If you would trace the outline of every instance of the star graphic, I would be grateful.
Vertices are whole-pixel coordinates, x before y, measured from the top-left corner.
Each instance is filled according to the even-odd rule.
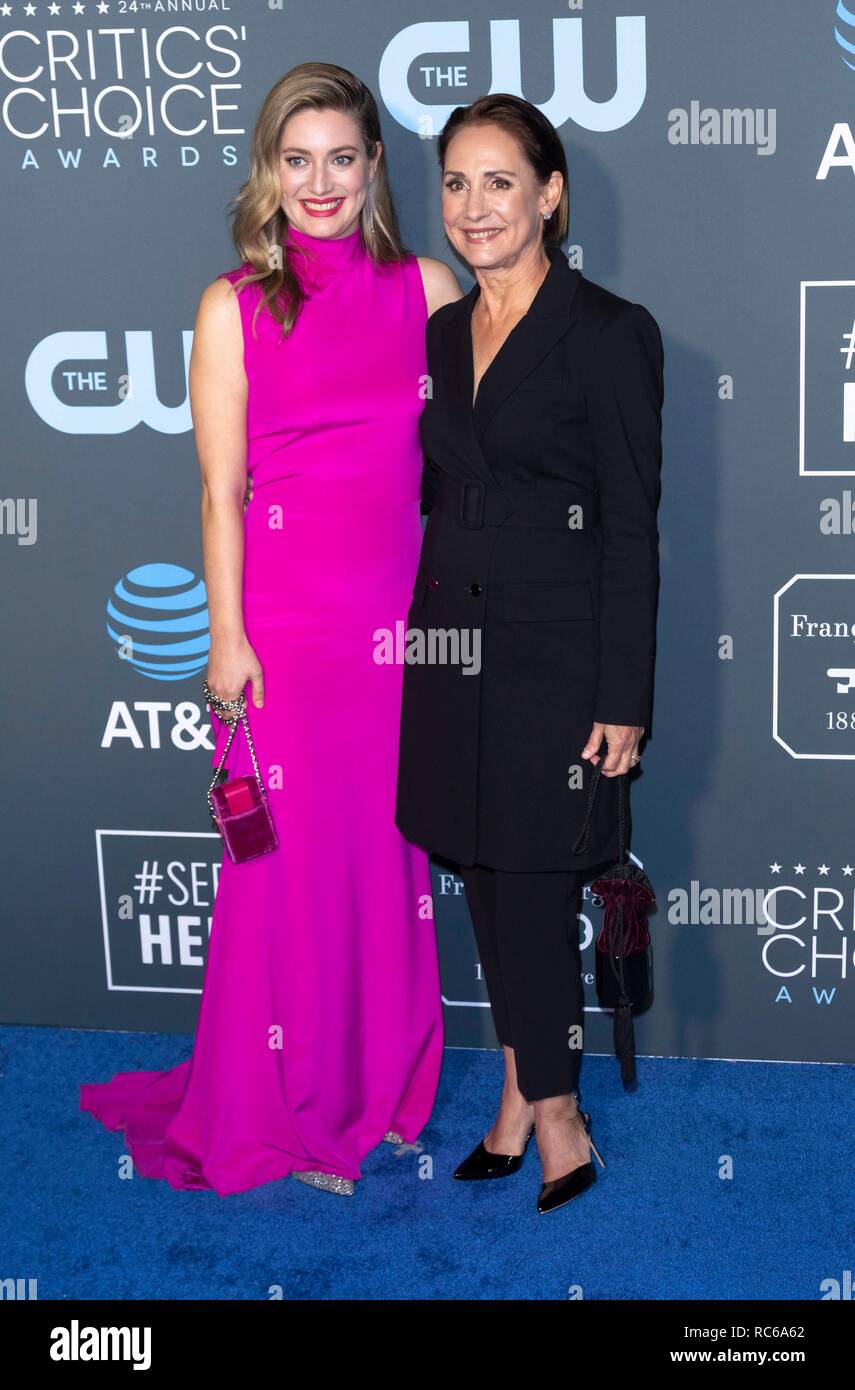
[[[8,17],[12,13],[10,4],[3,4],[0,8],[0,12],[4,17]]]
[[[50,15],[56,15],[60,13],[60,5],[54,2],[48,6]]]
[[[818,871],[820,875],[827,876],[830,867],[825,864],[818,866]]]
[[[75,3],[73,7],[75,14],[83,14],[86,6],[82,4],[78,2],[79,3]]]
[[[103,14],[109,12],[109,6],[106,2],[106,0],[101,0],[97,8],[99,12]]]
[[[796,874],[803,874],[805,870],[805,866],[801,864],[798,864],[793,866]]]
[[[774,874],[780,873],[781,865],[777,862],[770,865],[769,866],[770,871]]]
[[[35,14],[36,8],[34,4],[30,3],[24,6],[24,12],[30,17]]]
[[[843,867],[843,872],[844,876],[852,876],[853,872],[853,866],[847,865]]]

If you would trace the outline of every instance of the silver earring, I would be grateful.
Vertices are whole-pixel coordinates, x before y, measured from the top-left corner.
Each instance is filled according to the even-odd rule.
[[[552,216],[552,212],[547,212],[543,214],[545,220],[549,220]]]
[[[373,203],[374,205],[373,180],[373,176],[369,181],[369,188],[367,197],[368,211],[369,233],[373,237],[375,229],[374,224]]]

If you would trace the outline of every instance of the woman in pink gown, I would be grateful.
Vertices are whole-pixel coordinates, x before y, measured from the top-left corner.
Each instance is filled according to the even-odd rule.
[[[279,173],[283,200],[264,230],[298,279],[303,299],[290,333],[265,309],[259,277],[234,295],[225,285],[266,269],[262,256],[222,275],[203,297],[190,376],[199,461],[209,494],[218,493],[221,516],[209,516],[205,553],[213,641],[208,676],[214,695],[230,700],[250,684],[247,714],[280,848],[242,865],[223,858],[192,1058],[167,1071],[127,1073],[81,1088],[80,1104],[112,1130],[123,1129],[139,1174],[225,1195],[292,1174],[327,1190],[351,1194],[364,1156],[385,1138],[414,1141],[430,1116],[442,1061],[442,1018],[428,860],[394,826],[402,666],[385,660],[382,634],[407,619],[421,541],[418,421],[424,402],[427,313],[460,293],[448,268],[404,254],[375,260],[378,221],[387,246],[398,242],[382,162],[376,106],[366,87],[341,69],[305,63],[277,83],[261,111],[254,139],[261,208],[271,167]],[[229,776],[253,775],[246,739],[238,726],[227,763]],[[235,240],[245,246],[253,178],[242,190]],[[229,343],[242,360],[230,376],[206,363]],[[246,456],[232,446],[237,370],[245,398],[239,415]],[[217,765],[229,730],[215,715]],[[228,340],[225,315],[239,312],[241,331]],[[241,631],[229,630],[228,607],[238,612]]]

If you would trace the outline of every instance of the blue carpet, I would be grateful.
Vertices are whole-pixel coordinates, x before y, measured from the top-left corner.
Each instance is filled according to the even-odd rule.
[[[383,1143],[367,1159],[353,1199],[323,1193],[288,1179],[223,1199],[209,1192],[176,1192],[160,1180],[118,1178],[123,1139],[78,1110],[78,1083],[108,1079],[115,1071],[170,1067],[190,1055],[191,1038],[8,1026],[0,1032],[2,1094],[0,1278],[37,1278],[39,1299],[269,1299],[279,1288],[286,1299],[564,1299],[580,1295],[587,1299],[820,1299],[822,1282],[855,1268],[855,1184],[853,1180],[853,1067],[640,1059],[638,1090],[625,1095],[614,1058],[588,1056],[583,1068],[583,1104],[592,1114],[594,1139],[607,1164],[594,1188],[560,1211],[541,1217],[535,1212],[540,1170],[533,1144],[521,1173],[497,1183],[453,1183],[450,1172],[490,1127],[500,1086],[501,1058],[495,1051],[447,1050],[437,1105],[417,1155]],[[733,1180],[719,1177],[722,1155],[733,1157]],[[433,1177],[418,1177],[425,1154],[433,1161]]]

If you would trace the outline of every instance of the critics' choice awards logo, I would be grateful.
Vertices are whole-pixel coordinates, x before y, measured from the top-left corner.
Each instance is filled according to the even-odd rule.
[[[104,829],[95,831],[107,986],[109,990],[172,993],[201,993],[203,976],[222,855],[222,843],[217,832],[184,833]]]
[[[115,168],[133,157],[147,169],[157,168],[157,148],[143,142],[155,138],[172,141],[246,134],[240,111],[242,61],[247,37],[246,27],[221,22],[197,29],[188,27],[190,5],[182,5],[182,23],[160,29],[134,23],[131,3],[114,6],[124,13],[113,22],[89,24],[83,16],[100,8],[92,3],[17,6],[13,16],[0,4],[0,14],[14,23],[0,35],[0,78],[3,130],[20,148],[20,169],[39,169],[49,143],[65,172],[80,170],[86,142],[95,141],[100,167]],[[200,162],[198,145],[181,145],[181,164],[188,167]],[[231,145],[222,148],[222,158],[229,164],[237,163],[237,150]],[[151,0],[147,12],[166,14],[165,0]],[[63,27],[52,27],[61,7]],[[193,9],[206,8],[195,0]],[[207,9],[220,8],[211,0]]]
[[[773,737],[793,758],[855,760],[855,575],[802,574],[793,576],[774,596]]]
[[[800,422],[799,469],[802,476],[855,476],[855,280],[839,281],[806,281],[801,284],[800,321]]]
[[[801,1002],[830,1009],[841,1002],[855,965],[855,862],[852,854],[847,862],[832,856],[829,862],[809,864],[799,861],[790,865],[774,861],[768,865],[769,887],[763,896],[764,921],[757,926],[757,934],[762,940],[761,955],[763,967],[773,983],[778,982],[775,1003]]]
[[[827,862],[810,864],[800,861],[788,864],[776,860],[762,867],[763,887],[712,887],[693,879],[688,886],[668,890],[666,919],[669,927],[741,930],[759,941],[761,966],[774,987],[776,1003],[805,1003],[823,1008],[841,1002],[840,991],[846,987],[855,966],[855,860],[853,853],[846,862],[845,856],[831,856]]]
[[[465,57],[472,47],[469,21],[463,20],[420,21],[403,29],[390,40],[379,63],[378,83],[383,102],[394,119],[407,130],[429,137],[439,132],[455,107],[473,100],[476,93]],[[644,16],[622,16],[615,19],[615,75],[613,95],[597,102],[586,93],[583,72],[583,18],[552,18],[553,95],[537,106],[558,129],[568,121],[594,132],[612,131],[627,125],[640,111],[646,95],[646,22]],[[526,96],[522,76],[520,24],[516,18],[489,20],[489,51],[482,54],[491,77],[490,91]],[[456,98],[446,105],[436,99],[453,90]]]

